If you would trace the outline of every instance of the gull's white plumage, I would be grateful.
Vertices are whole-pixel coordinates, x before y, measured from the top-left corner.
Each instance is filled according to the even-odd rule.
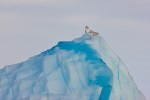
[[[93,36],[98,36],[100,34],[96,32],[95,32],[92,30],[87,26],[85,28],[85,34],[89,35],[90,37]]]

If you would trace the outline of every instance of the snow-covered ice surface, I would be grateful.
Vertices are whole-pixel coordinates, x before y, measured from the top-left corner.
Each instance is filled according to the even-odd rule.
[[[130,76],[126,67],[121,60],[109,47],[102,37],[94,37],[90,40],[87,35],[83,35],[83,36],[72,41],[64,41],[60,42],[52,48],[42,53],[31,58],[24,62],[12,65],[6,66],[2,69],[0,69],[0,100],[146,100],[142,93],[138,90],[131,76]]]

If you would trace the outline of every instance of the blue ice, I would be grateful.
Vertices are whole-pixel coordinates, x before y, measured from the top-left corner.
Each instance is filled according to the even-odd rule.
[[[83,36],[72,41],[62,41],[52,48],[23,62],[17,64],[6,66],[2,69],[0,69],[0,100],[59,100],[117,100],[145,100],[145,98],[141,92],[137,88],[132,78],[129,74],[127,69],[119,57],[114,53],[103,39],[102,37],[94,37],[93,36],[91,40],[87,35],[83,35]]]

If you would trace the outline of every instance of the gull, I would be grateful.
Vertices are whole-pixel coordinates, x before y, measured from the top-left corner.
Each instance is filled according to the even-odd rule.
[[[95,32],[92,30],[87,26],[85,28],[85,34],[89,35],[91,40],[92,35],[93,36],[98,36],[100,34],[96,32]]]

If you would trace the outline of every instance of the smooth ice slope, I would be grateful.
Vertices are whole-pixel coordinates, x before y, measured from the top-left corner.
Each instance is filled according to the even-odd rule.
[[[7,66],[0,70],[0,100],[59,100],[116,100],[145,100],[145,99],[141,92],[137,88],[127,70],[125,66],[122,62],[119,57],[116,56],[101,37],[93,37],[90,41],[88,36],[84,35],[80,38],[76,39],[72,41],[60,42],[54,47],[38,55],[33,57],[26,61],[18,64]]]

